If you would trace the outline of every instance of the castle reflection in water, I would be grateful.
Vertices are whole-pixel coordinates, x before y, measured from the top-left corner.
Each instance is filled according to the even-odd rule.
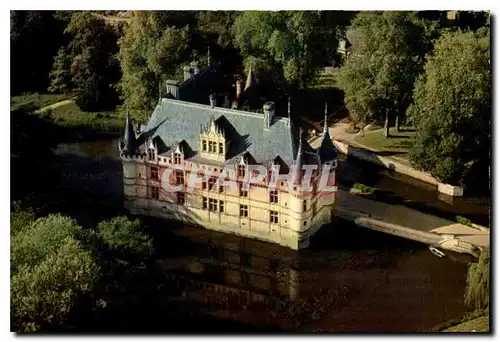
[[[301,273],[299,269],[299,256],[302,252],[255,240],[194,228],[182,228],[175,232],[190,243],[178,248],[176,254],[157,260],[157,268],[163,275],[166,287],[170,288],[170,301],[176,301],[188,311],[202,311],[219,317],[253,324],[266,325],[272,324],[285,328],[295,328],[303,323],[304,316],[314,316],[314,312],[321,309],[311,307],[306,303],[308,298],[302,298],[300,288]]]

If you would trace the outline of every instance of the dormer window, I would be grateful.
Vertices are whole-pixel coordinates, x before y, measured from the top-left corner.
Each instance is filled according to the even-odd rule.
[[[240,164],[239,166],[238,164],[238,177],[245,177],[246,171],[246,166],[244,164]]]
[[[182,158],[182,154],[178,152],[175,152],[174,155],[174,164],[181,164]]]
[[[214,141],[209,141],[209,152],[211,153],[215,153],[217,152],[216,147],[216,142]]]
[[[148,148],[148,159],[151,160],[155,160],[155,153],[154,148]]]
[[[221,142],[219,142],[219,154],[224,154],[224,144]]]
[[[204,139],[203,138],[202,145],[202,150],[203,152],[207,152],[207,141]]]

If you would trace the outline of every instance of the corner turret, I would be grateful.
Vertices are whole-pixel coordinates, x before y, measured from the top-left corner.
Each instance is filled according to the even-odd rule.
[[[126,119],[125,130],[123,138],[120,145],[121,149],[121,151],[128,153],[133,153],[137,150],[136,143],[136,138],[133,126],[132,125],[128,111],[127,110]]]

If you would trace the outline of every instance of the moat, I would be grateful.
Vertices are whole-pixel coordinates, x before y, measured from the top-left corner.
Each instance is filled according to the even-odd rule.
[[[310,247],[304,250],[294,251],[271,244],[187,226],[174,222],[142,218],[154,237],[157,259],[150,271],[163,280],[162,289],[147,305],[148,314],[133,307],[119,314],[124,331],[162,331],[169,317],[152,313],[176,310],[179,317],[192,317],[196,314],[206,314],[219,320],[208,323],[214,330],[253,331],[261,330],[363,332],[407,332],[428,330],[445,321],[459,317],[466,311],[463,304],[467,259],[436,258],[425,245],[357,227],[346,221],[335,219],[312,237]],[[57,158],[55,168],[61,173],[56,186],[52,187],[56,198],[64,198],[64,201],[47,201],[45,209],[49,212],[59,211],[73,216],[84,226],[91,227],[101,220],[121,213],[122,173],[117,140],[108,139],[89,142],[61,144],[56,150]],[[386,200],[393,203],[397,202],[434,215],[452,219],[457,215],[463,215],[480,224],[489,225],[489,202],[480,198],[460,198],[450,203],[439,200],[436,192],[429,186],[351,159],[341,159],[339,172],[340,186],[348,187],[357,182],[380,188],[390,194]]]

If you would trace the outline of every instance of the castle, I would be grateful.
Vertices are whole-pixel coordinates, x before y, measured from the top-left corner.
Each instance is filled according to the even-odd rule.
[[[256,94],[256,79],[251,67],[244,88],[241,79],[237,79],[235,96],[230,102],[227,92],[221,105],[217,105],[217,97],[211,92],[217,85],[216,72],[209,66],[201,70],[193,63],[184,68],[184,82],[166,81],[167,96],[160,98],[146,125],[136,132],[127,113],[124,135],[119,147],[123,168],[125,207],[133,214],[154,216],[177,220],[215,230],[271,242],[294,249],[307,247],[311,236],[323,225],[330,222],[332,207],[335,201],[335,191],[322,191],[318,187],[322,176],[321,166],[336,164],[337,153],[328,132],[325,113],[325,127],[320,147],[314,150],[302,136],[302,132],[292,122],[290,115],[290,100],[288,104],[288,117],[277,116],[275,103],[267,101],[258,110],[259,98]],[[310,175],[311,190],[305,191],[300,185],[306,170],[311,164],[319,168]],[[259,181],[248,184],[248,179],[256,173],[251,166],[265,167],[269,172]],[[227,176],[220,174],[229,168],[234,170],[231,181],[235,181],[236,187],[225,186],[220,180]],[[211,176],[186,190],[188,179],[206,174]],[[335,186],[335,168],[331,167],[328,172],[326,181],[329,186]],[[165,182],[181,186],[179,191],[170,191],[165,188]],[[281,175],[293,175],[289,177],[272,178],[271,173],[277,166]],[[199,96],[209,89],[204,97],[206,102]]]

